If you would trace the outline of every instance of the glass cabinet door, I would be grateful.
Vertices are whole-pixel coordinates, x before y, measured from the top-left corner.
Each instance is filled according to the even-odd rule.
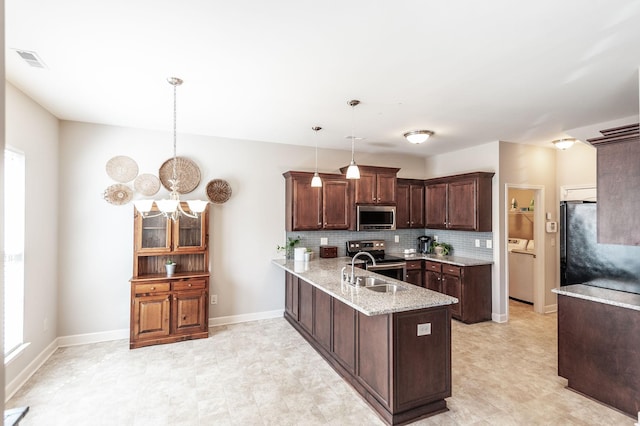
[[[187,251],[202,250],[205,248],[206,234],[206,223],[207,209],[197,218],[193,218],[183,215],[173,224],[174,228],[174,244],[173,251]]]
[[[171,251],[171,230],[169,221],[166,217],[162,216],[144,218],[142,215],[137,215],[137,231],[139,234],[136,239],[137,249],[140,252],[158,253]]]

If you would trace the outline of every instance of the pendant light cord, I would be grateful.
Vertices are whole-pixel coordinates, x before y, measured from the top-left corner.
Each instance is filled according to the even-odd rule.
[[[172,176],[175,183],[177,176],[177,171],[176,167],[177,159],[177,123],[176,125],[177,117],[177,94],[176,96],[177,90],[177,84],[173,84],[173,95],[174,99],[173,106],[173,167]],[[176,192],[177,190],[177,184],[176,186]]]

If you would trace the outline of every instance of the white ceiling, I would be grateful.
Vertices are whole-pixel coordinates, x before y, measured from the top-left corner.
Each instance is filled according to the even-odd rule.
[[[638,68],[640,64],[640,1],[604,0],[467,1],[387,0],[232,0],[108,0],[5,0],[6,75],[9,81],[61,119],[172,131],[173,91],[165,78],[176,75],[186,81],[178,90],[178,132],[301,145],[314,144],[313,125],[325,128],[318,136],[320,147],[350,149],[348,137],[355,122],[355,135],[365,139],[356,143],[356,151],[412,153],[427,156],[498,140],[551,146],[550,141],[565,135],[565,130],[638,114]],[[410,145],[401,137],[405,130],[430,129],[436,134],[424,145]],[[47,65],[46,69],[30,68],[12,49],[35,51]],[[353,112],[347,103],[351,98],[363,102]]]

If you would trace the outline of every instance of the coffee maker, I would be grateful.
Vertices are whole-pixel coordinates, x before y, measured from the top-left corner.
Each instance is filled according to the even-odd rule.
[[[418,242],[418,252],[425,254],[430,253],[431,251],[431,247],[432,237],[428,236],[421,236],[417,238]]]

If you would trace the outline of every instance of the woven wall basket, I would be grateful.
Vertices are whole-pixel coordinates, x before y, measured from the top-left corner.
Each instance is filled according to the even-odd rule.
[[[208,198],[212,203],[221,204],[227,202],[231,196],[232,192],[231,187],[227,181],[220,179],[215,179],[210,181],[207,185],[206,190]]]
[[[139,171],[137,163],[132,158],[125,156],[115,156],[106,162],[106,172],[110,178],[117,182],[124,183],[131,181],[137,176]]]
[[[112,204],[117,205],[122,205],[126,204],[131,200],[133,196],[133,192],[129,186],[122,184],[115,184],[110,186],[104,191],[103,196],[106,201]]]
[[[159,191],[160,187],[160,182],[158,178],[154,175],[150,174],[141,174],[134,180],[134,189],[141,194],[145,196],[153,196]]]
[[[176,174],[179,181],[177,193],[186,194],[191,192],[199,185],[201,177],[200,170],[196,163],[189,159],[184,157],[176,157]],[[163,163],[159,170],[159,177],[162,184],[167,190],[171,191],[171,184],[169,181],[173,175],[173,157]]]

